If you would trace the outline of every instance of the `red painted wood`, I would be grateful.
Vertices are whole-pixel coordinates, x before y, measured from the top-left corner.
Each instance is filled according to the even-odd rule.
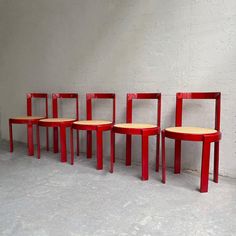
[[[148,180],[148,135],[142,135],[142,180]]]
[[[43,119],[42,119],[38,122],[39,126],[46,127],[59,127],[60,129],[60,126],[69,127],[77,120],[75,119],[70,120],[72,121],[66,121],[62,122],[58,121],[44,122],[43,123]]]
[[[97,143],[97,170],[102,170],[103,168],[103,134],[102,130],[98,129],[96,133]]]
[[[113,123],[98,125],[92,125],[86,124],[88,125],[75,124],[74,122],[73,126],[75,130],[76,129],[88,131],[95,131],[99,128],[101,128],[104,130],[102,131],[107,131],[111,129],[112,128],[114,124]]]
[[[213,99],[216,101],[215,104],[215,128],[216,130],[220,130],[220,113],[221,97],[221,93],[219,92],[191,92],[189,93],[177,93],[176,96],[176,126],[181,126],[182,124],[182,108],[183,100],[186,99]]]
[[[39,160],[40,158],[40,132],[39,134],[40,130],[39,129],[39,125],[37,125],[37,155]]]
[[[27,94],[27,116],[32,116],[32,94],[28,93],[30,94]]]
[[[156,99],[157,101],[157,127],[153,128],[148,128],[143,129],[137,128],[123,128],[115,127],[114,125],[113,129],[112,129],[114,133],[126,134],[126,165],[131,165],[131,160],[132,152],[131,154],[132,139],[132,135],[142,135],[143,138],[144,133],[146,136],[155,135],[157,136],[157,141],[156,162],[157,160],[156,167],[157,172],[159,168],[159,139],[158,135],[160,134],[161,114],[161,94],[159,93],[128,93],[127,96],[126,118],[126,123],[132,123],[132,112],[133,108],[132,103],[133,99]],[[148,179],[148,171],[146,171],[147,166],[146,165],[146,159],[145,159],[148,152],[148,150],[143,150],[142,161],[143,171],[144,177],[141,178]],[[148,147],[148,146],[144,140],[143,145],[144,148]],[[111,163],[112,169],[113,172],[113,167],[114,163]],[[112,162],[112,157],[111,160]]]
[[[166,166],[165,151],[165,130],[163,130],[162,133],[162,183],[164,183],[165,185],[166,181]]]
[[[179,174],[181,171],[181,140],[175,140],[175,152],[174,167],[174,172],[175,174]]]
[[[27,116],[32,116],[32,99],[35,98],[41,98],[45,99],[45,118],[48,118],[48,95],[45,93],[28,93],[27,96]],[[49,148],[49,141],[48,136],[49,138],[48,129],[47,127],[46,134],[46,147],[47,151]],[[28,142],[28,145],[29,146],[32,146],[30,145],[29,144]],[[30,147],[31,149],[33,148],[31,147]],[[29,153],[31,152],[29,151],[28,151]]]
[[[34,150],[33,135],[33,126],[32,124],[28,124],[27,126],[27,130],[28,146],[28,154],[29,156],[33,156],[34,154]]]
[[[49,130],[47,126],[46,131],[46,150],[49,151]]]
[[[221,106],[221,95],[219,92],[216,97],[215,108],[215,128],[216,130],[220,130],[220,122]]]
[[[10,152],[13,152],[13,135],[12,128],[12,124],[9,120],[9,133],[10,147]]]
[[[39,119],[30,120],[26,119],[18,119],[10,118],[9,121],[9,125],[10,145],[10,150],[12,153],[13,149],[13,144],[12,125],[15,124],[26,124],[27,126],[27,136],[28,144],[27,142],[28,148],[28,155],[30,156],[34,155],[33,135],[33,125],[37,125]],[[49,117],[48,116],[48,95],[45,93],[29,93],[27,94],[26,95],[26,112],[27,116],[32,116],[32,108],[33,104],[32,100],[35,99],[45,99],[45,112],[43,116],[45,118]],[[46,132],[46,147],[48,147],[48,132]]]
[[[114,125],[113,130],[116,132],[114,133],[133,135],[142,135],[143,131],[142,129],[138,128],[125,128],[115,127]],[[156,134],[160,133],[160,128],[158,127],[154,127],[156,128],[145,128],[145,131],[148,132],[148,135],[158,135]]]
[[[86,94],[86,114],[87,120],[92,120],[93,115],[92,114],[92,110],[93,106],[92,105],[92,101],[95,99],[112,99],[113,101],[112,116],[112,122],[111,124],[99,125],[87,125],[73,124],[73,129],[80,130],[86,130],[87,132],[87,158],[92,158],[92,130],[96,131],[96,135],[99,140],[97,140],[97,145],[101,143],[102,141],[102,134],[98,133],[110,130],[111,130],[115,122],[116,114],[116,97],[114,93],[90,93]],[[104,151],[99,149],[101,148],[97,148],[97,167],[98,169],[102,168],[102,162],[103,157],[102,153]]]
[[[221,139],[220,124],[220,120],[221,96],[220,92],[206,92],[208,93],[200,92],[196,92],[192,93],[176,93],[176,126],[182,126],[182,119],[183,99],[215,99],[215,128],[218,132],[211,134],[204,135],[200,134],[178,133],[165,130],[164,135],[169,138],[175,139],[175,150],[174,173],[180,173],[181,169],[181,140],[190,141],[199,141],[203,142],[202,167],[201,181],[200,192],[208,192],[208,183],[209,163],[210,143],[215,142],[214,167],[214,181],[218,183],[219,161],[219,140]],[[163,148],[161,152],[166,152]]]
[[[67,154],[66,139],[66,128],[65,126],[61,126],[60,129],[60,138],[61,154],[61,162],[67,162]]]
[[[157,94],[159,95],[156,95],[158,99],[157,116],[157,126],[160,127],[161,125],[161,94]]]
[[[38,126],[47,127],[59,127],[60,129],[60,135],[61,157],[61,162],[66,162],[67,160],[67,156],[66,139],[66,128],[71,127],[73,123],[76,120],[71,120],[73,121],[57,122],[46,122],[40,121],[38,122]],[[40,153],[38,153],[39,158],[40,157]]]
[[[113,106],[112,119],[113,123],[115,123],[116,115],[116,95],[113,93],[88,93],[86,96],[86,104],[87,116],[87,120],[92,120],[92,100],[95,99],[112,99],[113,101]]]
[[[86,94],[86,110],[87,120],[92,120],[92,94]],[[87,132],[87,157],[88,159],[92,158],[92,131],[90,130],[88,131]]]
[[[52,95],[52,114],[53,118],[58,118],[58,108],[59,110],[58,104],[58,100],[61,99],[75,99],[76,103],[75,104],[75,116],[74,120],[70,121],[60,122],[56,121],[48,122],[39,121],[37,125],[42,126],[47,128],[49,127],[53,127],[53,151],[57,153],[59,149],[58,146],[58,129],[60,129],[60,134],[61,158],[61,162],[66,162],[67,160],[67,155],[66,150],[67,152],[66,143],[66,128],[71,127],[74,121],[77,121],[79,118],[79,95],[76,93],[55,93],[53,94]],[[79,151],[79,145],[77,142],[77,154]]]
[[[59,152],[59,148],[58,133],[58,127],[54,127],[53,130],[53,147],[54,153],[58,153]],[[52,108],[53,118],[58,118],[58,104],[57,100],[58,98],[56,94],[52,94]]]
[[[203,141],[202,158],[201,176],[200,191],[201,192],[208,192],[208,182],[209,172],[210,154],[210,142],[206,141]]]
[[[80,149],[79,138],[79,130],[77,130],[76,135],[76,140],[77,142],[76,143],[77,147],[76,145],[77,149],[77,153],[76,153],[78,157],[80,153]]]
[[[111,150],[110,161],[110,172],[113,173],[115,158],[115,134],[111,129],[111,135],[110,140],[111,144],[111,148],[110,152]]]
[[[217,183],[218,183],[219,167],[219,142],[215,142],[214,147],[214,182]]]
[[[52,108],[53,118],[58,118],[58,100],[61,99],[75,99],[76,101],[75,109],[76,111],[76,116],[75,120],[79,120],[79,102],[78,104],[79,95],[76,93],[56,93],[52,94]],[[53,130],[53,145],[54,153],[58,153],[59,149],[58,140],[58,127],[54,127]],[[78,153],[78,150],[77,151]]]
[[[53,149],[54,153],[58,153],[59,152],[59,148],[58,133],[58,127],[54,127],[53,130]]]
[[[70,145],[71,151],[70,149],[71,155],[71,165],[75,164],[74,163],[74,146],[73,141],[74,143],[73,138],[73,129],[71,125],[70,132]]]
[[[88,159],[92,158],[92,131],[90,130],[88,131],[87,132],[87,157]]]
[[[177,126],[182,126],[182,112],[183,100],[178,97],[178,94],[176,97],[176,126],[179,127]]]
[[[156,137],[156,172],[160,171],[159,170],[159,166],[160,156],[160,135],[159,133]]]
[[[132,140],[132,136],[130,135],[126,135],[126,166],[130,166],[131,164],[131,156]]]

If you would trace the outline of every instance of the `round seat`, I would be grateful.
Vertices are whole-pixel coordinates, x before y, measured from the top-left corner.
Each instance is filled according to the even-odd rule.
[[[14,117],[9,119],[9,120],[11,123],[22,124],[34,124],[38,123],[38,121],[45,118],[46,117],[36,116],[17,116],[19,117]]]
[[[72,125],[71,124],[75,121],[75,119],[69,118],[48,118],[40,120],[39,120],[38,124],[41,126],[51,127],[64,126],[68,127]]]
[[[166,131],[171,132],[183,134],[193,134],[198,135],[213,134],[218,132],[217,130],[213,129],[206,128],[194,127],[170,127],[165,129]]]
[[[80,120],[82,121],[77,121],[72,124],[81,125],[94,125],[92,126],[103,125],[112,124],[112,123],[111,121],[99,120]]]
[[[145,132],[149,135],[153,135],[157,134],[160,130],[160,128],[156,125],[149,124],[143,123],[121,123],[119,124],[115,124],[113,128],[114,132],[118,133],[136,135],[142,135],[144,131]]]
[[[17,117],[14,117],[9,119],[18,120],[37,120],[42,119],[45,117],[35,116],[21,116]]]
[[[71,122],[75,120],[76,119],[68,118],[46,118],[48,119],[43,119],[39,121],[41,122]]]
[[[191,141],[203,141],[206,137],[211,139],[212,141],[212,142],[216,140],[216,141],[220,139],[221,137],[221,132],[214,129],[205,128],[195,127],[169,127],[164,130],[165,132],[165,136],[169,138],[182,140]]]
[[[130,129],[144,129],[157,128],[157,126],[156,125],[141,123],[119,123],[121,124],[117,124],[113,126],[117,128]]]
[[[85,130],[93,130],[102,129],[103,131],[108,130],[110,130],[113,126],[113,122],[104,120],[79,120],[81,121],[77,121],[73,122],[73,126],[72,127],[76,129]]]

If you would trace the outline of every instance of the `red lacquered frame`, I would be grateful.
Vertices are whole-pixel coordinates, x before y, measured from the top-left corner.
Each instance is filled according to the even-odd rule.
[[[157,135],[156,150],[156,171],[159,171],[159,167],[160,137],[161,112],[161,93],[128,93],[127,96],[127,100],[126,123],[132,123],[132,103],[133,99],[157,99],[157,127],[153,128],[127,128],[113,127],[111,135],[111,167],[110,171],[112,174],[114,168],[115,148],[115,133],[126,134],[126,164],[127,166],[131,165],[131,151],[132,139],[132,135],[142,135],[142,180],[148,180],[148,137],[152,135]]]
[[[97,169],[99,170],[103,169],[103,139],[102,134],[103,136],[103,131],[106,131],[111,130],[115,122],[116,114],[116,95],[113,93],[90,93],[86,94],[86,110],[87,120],[92,120],[92,100],[95,99],[112,99],[113,101],[112,123],[108,124],[96,125],[87,125],[73,124],[71,130],[71,148],[72,146],[71,155],[71,164],[75,163],[74,162],[73,141],[73,129],[80,130],[86,130],[87,132],[87,158],[91,158],[92,156],[92,131],[94,130],[96,131],[97,145]]]
[[[66,128],[71,126],[73,122],[79,120],[79,95],[76,93],[53,93],[52,96],[52,108],[53,118],[58,118],[58,99],[75,99],[76,101],[75,107],[76,113],[76,118],[72,121],[56,122],[58,121],[47,122],[43,122],[43,120],[39,122],[38,123],[37,131],[38,149],[38,160],[40,157],[40,137],[39,126],[49,127],[53,127],[53,147],[54,153],[58,153],[58,128],[60,128],[60,135],[61,155],[61,162],[65,162],[67,161],[67,157],[66,136]],[[79,153],[79,142],[77,142],[77,153]],[[79,133],[77,131],[77,137],[79,137]]]
[[[25,119],[18,119],[10,118],[9,121],[9,126],[10,146],[10,152],[13,152],[13,138],[12,125],[15,124],[27,124],[27,131],[28,139],[27,137],[28,143],[28,154],[29,156],[33,156],[34,155],[34,151],[33,132],[33,125],[35,125],[38,123],[39,119],[29,119],[31,120]],[[32,116],[32,99],[35,98],[45,99],[45,114],[43,117],[43,118],[47,118],[48,116],[48,95],[45,93],[29,93],[26,95],[27,99],[27,116]],[[48,128],[46,131],[46,145],[47,151],[49,147],[48,142]]]
[[[175,139],[175,149],[174,172],[175,174],[179,174],[181,170],[181,140],[188,141],[201,141],[203,144],[202,154],[201,177],[200,188],[200,192],[208,192],[209,163],[210,161],[210,145],[213,141],[215,143],[214,154],[214,182],[218,183],[219,157],[219,142],[221,138],[220,125],[220,119],[221,97],[221,92],[191,92],[189,93],[176,93],[176,127],[182,127],[182,115],[183,99],[215,99],[215,129],[218,132],[211,134],[195,134],[183,133],[171,132],[166,130],[162,130],[162,156],[166,157],[165,156],[165,137]]]

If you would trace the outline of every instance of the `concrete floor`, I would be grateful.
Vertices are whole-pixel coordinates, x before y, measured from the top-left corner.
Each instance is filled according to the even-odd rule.
[[[199,183],[199,174],[186,171],[176,177],[169,169],[167,177],[167,184],[163,185],[160,181],[160,176],[150,170],[150,180],[144,183],[139,179],[140,171],[140,165],[134,165],[128,168],[122,163],[117,163],[114,175],[108,172],[108,160],[103,171],[96,171],[95,166],[95,159],[88,160],[83,156],[78,159],[74,166],[60,163],[58,154],[42,151],[41,161],[26,155],[27,150],[25,145],[16,144],[14,154],[8,153],[8,143],[0,143],[0,235],[21,235],[38,236],[54,235],[58,236],[73,235],[89,236],[94,235],[118,235],[122,236],[129,235],[207,235],[236,235],[236,179],[221,177],[218,185],[210,181],[208,194],[200,194],[197,190]]]

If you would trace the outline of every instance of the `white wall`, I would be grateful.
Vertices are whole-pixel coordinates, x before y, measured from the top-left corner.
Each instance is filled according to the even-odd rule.
[[[236,81],[236,0],[168,0],[123,1],[105,0],[18,0],[0,0],[0,115],[1,135],[2,139],[8,139],[8,117],[25,113],[25,93],[30,91],[41,92],[78,92],[81,96],[81,105],[80,110],[81,118],[85,118],[85,92],[115,92],[117,96],[117,123],[125,120],[125,98],[127,92],[162,92],[163,100],[162,127],[174,125],[175,99],[175,92],[180,91],[222,91],[222,125],[223,139],[221,143],[220,168],[220,174],[236,177],[236,157],[235,153],[236,123],[235,95]],[[213,126],[213,110],[211,101],[204,103],[196,101],[191,104],[187,102],[185,112],[185,124],[192,124],[204,126]],[[199,169],[201,152],[200,144],[183,143],[183,168]],[[155,111],[147,115],[154,103],[146,102],[136,106],[135,121],[155,121]],[[117,156],[124,159],[125,150],[124,137],[118,136],[117,141]],[[140,160],[140,139],[134,138],[133,159]],[[173,166],[173,141],[167,143],[168,165]],[[26,140],[25,130],[21,127],[15,127],[15,140]],[[151,138],[150,143],[150,160],[154,163],[155,140]],[[109,154],[109,139],[106,135],[105,142],[105,156]],[[96,115],[103,114],[106,119],[108,113],[102,111]],[[83,148],[85,143],[84,136],[81,136]]]

